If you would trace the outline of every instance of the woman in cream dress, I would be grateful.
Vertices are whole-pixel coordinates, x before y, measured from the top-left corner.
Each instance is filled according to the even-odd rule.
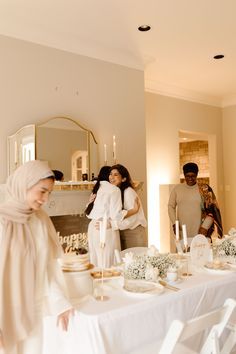
[[[146,230],[147,222],[143,210],[141,203],[135,190],[134,190],[132,181],[129,173],[126,167],[120,164],[115,164],[117,165],[112,166],[109,178],[110,183],[117,187],[121,190],[122,208],[128,210],[133,207],[134,202],[138,200],[139,207],[138,211],[129,217],[124,218],[117,221],[117,227],[120,231],[120,235],[121,247],[122,250],[133,247],[140,247],[147,246]]]
[[[44,312],[47,307],[47,312],[58,316],[58,322],[65,331],[68,325],[69,317],[74,311],[65,294],[66,290],[64,284],[63,274],[58,266],[57,259],[60,255],[61,250],[55,230],[50,219],[41,207],[47,200],[54,184],[54,176],[46,163],[39,161],[30,161],[17,169],[8,179],[7,188],[9,195],[9,200],[0,206],[0,342],[1,352],[5,354],[42,354],[42,321]]]

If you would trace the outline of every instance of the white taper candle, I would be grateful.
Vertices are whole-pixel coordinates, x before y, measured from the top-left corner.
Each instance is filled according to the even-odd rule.
[[[183,238],[184,246],[187,247],[188,246],[187,233],[186,225],[184,223],[182,226],[182,230]]]
[[[176,241],[179,241],[179,222],[180,221],[176,220],[175,225],[175,229]]]

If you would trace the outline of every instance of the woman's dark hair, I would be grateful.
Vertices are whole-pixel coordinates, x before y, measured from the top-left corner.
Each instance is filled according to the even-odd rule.
[[[121,191],[122,203],[123,206],[124,202],[124,191],[129,187],[133,188],[133,183],[131,177],[127,168],[120,164],[115,164],[117,165],[113,165],[110,169],[110,171],[115,170],[116,170],[119,172],[123,180],[125,177],[125,181],[121,182],[121,184],[119,187]]]
[[[62,172],[58,170],[52,170],[52,171],[54,174],[56,181],[62,181],[64,176],[63,172]]]
[[[109,181],[109,176],[111,168],[110,166],[103,166],[100,170],[97,179],[97,181],[93,188],[92,192],[93,194],[97,194],[97,192],[100,186],[100,181]],[[89,215],[93,208],[95,199],[91,203],[90,202],[85,210],[85,214],[88,215]]]

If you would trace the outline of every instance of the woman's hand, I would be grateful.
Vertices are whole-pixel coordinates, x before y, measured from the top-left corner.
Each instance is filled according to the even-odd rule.
[[[73,314],[74,316],[74,309],[72,308],[64,312],[59,315],[58,314],[57,321],[57,326],[61,326],[61,328],[63,331],[67,331],[68,329],[69,319]]]

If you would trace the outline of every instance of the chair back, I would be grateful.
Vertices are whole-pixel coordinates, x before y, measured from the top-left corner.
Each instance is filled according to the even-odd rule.
[[[160,349],[159,354],[169,354],[174,353],[174,350],[178,343],[180,343],[193,336],[208,329],[210,331],[201,349],[200,354],[213,353],[220,353],[219,348],[219,339],[224,329],[225,329],[236,306],[236,300],[232,299],[227,299],[222,307],[200,316],[190,320],[184,323],[184,322],[177,320],[173,321],[165,338]]]

